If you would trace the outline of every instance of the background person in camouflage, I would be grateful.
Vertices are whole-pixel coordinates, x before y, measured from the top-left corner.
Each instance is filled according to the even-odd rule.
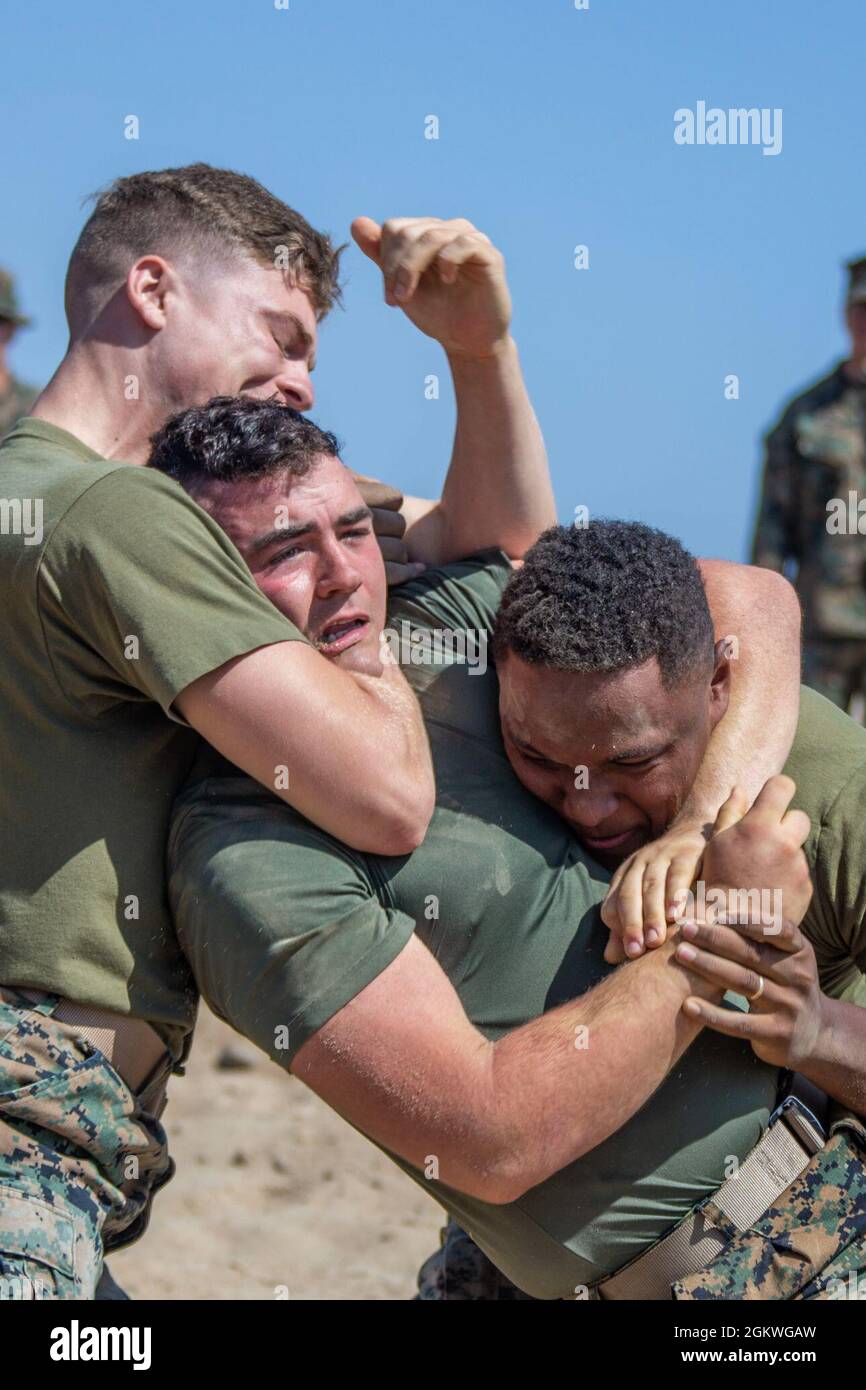
[[[857,501],[866,498],[866,258],[849,263],[845,315],[851,341],[851,354],[827,375],[791,401],[767,437],[762,489],[753,545],[753,563],[786,573],[790,567],[803,608],[804,622],[804,682],[862,720],[866,681],[866,514],[857,526]],[[842,504],[843,524],[835,522],[828,508],[835,499]]]
[[[15,377],[12,373],[7,361],[8,348],[18,330],[29,325],[30,320],[19,312],[13,277],[5,270],[0,267],[0,437],[6,434],[21,417],[27,414],[38,393],[37,389]]]

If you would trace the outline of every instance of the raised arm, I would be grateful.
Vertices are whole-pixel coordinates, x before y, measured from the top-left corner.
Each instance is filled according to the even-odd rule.
[[[516,345],[509,333],[511,306],[502,256],[486,236],[462,219],[396,218],[379,225],[368,218],[358,218],[351,229],[360,247],[382,270],[387,303],[400,307],[420,330],[440,342],[446,353],[455,389],[457,422],[450,466],[439,502],[407,496],[403,509],[406,522],[405,542],[410,560],[433,564],[447,563],[489,546],[500,546],[511,558],[519,558],[556,516],[544,442],[522,377]]]
[[[730,702],[724,719],[716,726],[689,797],[681,812],[680,821],[711,825],[734,783],[743,789],[751,803],[769,777],[782,770],[795,736],[799,712],[800,672],[800,606],[792,586],[781,576],[758,568],[717,560],[699,561],[718,642],[729,640],[732,672]]]
[[[714,730],[690,795],[668,833],[651,842],[617,869],[601,913],[614,935],[605,956],[614,963],[625,958],[624,946],[632,941],[642,950],[650,927],[658,933],[657,944],[663,941],[679,895],[691,885],[703,855],[709,830],[734,784],[750,802],[769,778],[782,770],[793,742],[799,711],[800,667],[800,606],[791,584],[779,575],[763,569],[716,560],[700,560],[717,641],[730,638],[731,692],[727,713]]]
[[[417,702],[396,665],[387,665],[380,676],[346,672],[300,641],[270,645],[230,662],[186,687],[175,703],[189,724],[222,754],[328,832],[357,849],[390,856],[409,853],[422,842],[433,809],[434,781],[428,741]]]

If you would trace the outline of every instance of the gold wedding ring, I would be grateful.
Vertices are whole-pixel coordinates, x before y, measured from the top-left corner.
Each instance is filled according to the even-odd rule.
[[[765,984],[765,977],[759,975],[759,985],[755,993],[746,996],[750,1003],[758,1000],[763,995]]]

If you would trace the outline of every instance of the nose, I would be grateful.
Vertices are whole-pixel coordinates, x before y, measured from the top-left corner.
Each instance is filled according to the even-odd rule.
[[[618,807],[617,795],[601,786],[574,787],[573,779],[568,782],[565,795],[563,814],[572,823],[587,831],[594,830],[614,815]]]
[[[335,537],[332,542],[320,554],[319,572],[316,584],[316,593],[318,598],[326,598],[338,593],[351,594],[360,586],[362,579],[346,547]]]
[[[275,382],[276,387],[282,395],[286,404],[299,412],[309,412],[314,404],[315,395],[310,373],[306,363],[298,361],[286,363]]]

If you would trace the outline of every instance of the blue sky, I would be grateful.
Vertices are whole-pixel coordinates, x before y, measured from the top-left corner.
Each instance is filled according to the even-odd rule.
[[[21,375],[44,381],[63,351],[62,285],[66,259],[84,216],[81,199],[119,174],[200,160],[248,171],[341,240],[355,214],[468,216],[505,251],[515,303],[514,331],[549,448],[561,518],[583,504],[593,513],[636,517],[671,530],[699,553],[744,558],[751,521],[762,434],[784,399],[843,354],[841,261],[866,251],[862,92],[866,13],[861,0],[655,0],[590,0],[586,11],[567,0],[297,0],[279,11],[272,0],[159,0],[14,7],[7,0],[0,35],[5,70],[0,102],[4,204],[0,257],[20,278],[20,292],[37,325],[16,341],[13,364]],[[323,326],[314,416],[345,439],[347,462],[422,494],[438,492],[450,452],[454,410],[448,392],[426,401],[424,377],[445,371],[440,349],[382,302],[377,273],[353,246],[346,256],[346,305]],[[754,145],[678,146],[673,140],[675,110],[709,106],[782,108],[782,150],[773,158]],[[439,141],[424,140],[425,116],[439,117]],[[124,139],[124,117],[139,117],[139,140]],[[589,269],[573,268],[577,244],[589,247]],[[724,381],[739,376],[739,400],[725,400]]]

